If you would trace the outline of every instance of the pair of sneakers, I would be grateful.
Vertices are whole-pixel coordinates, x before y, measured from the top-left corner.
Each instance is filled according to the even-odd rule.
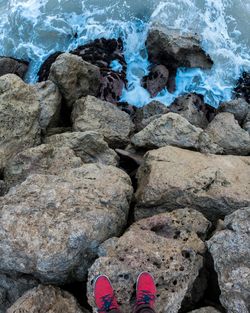
[[[94,295],[97,308],[99,313],[104,313],[112,311],[121,312],[116,298],[115,293],[110,281],[107,276],[101,274],[96,280],[94,286]],[[152,312],[154,309],[156,294],[156,287],[152,275],[147,272],[142,272],[138,277],[137,281],[136,292],[136,297],[135,311],[137,311],[136,309],[142,307],[150,309]]]

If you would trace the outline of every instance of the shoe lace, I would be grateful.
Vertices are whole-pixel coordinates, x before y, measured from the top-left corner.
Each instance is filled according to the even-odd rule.
[[[108,294],[102,297],[103,306],[97,311],[101,313],[102,312],[107,312],[111,310],[112,309],[112,305],[114,297],[114,295]]]
[[[149,301],[153,301],[155,300],[155,296],[148,291],[146,290],[141,290],[137,298],[136,304],[138,305],[141,304],[148,304],[151,302]]]

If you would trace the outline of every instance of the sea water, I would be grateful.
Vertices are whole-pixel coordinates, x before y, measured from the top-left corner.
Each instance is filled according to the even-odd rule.
[[[204,95],[206,103],[217,107],[220,102],[231,99],[233,88],[242,71],[250,71],[250,0],[139,0],[0,0],[0,55],[16,57],[29,61],[30,67],[25,81],[32,83],[36,82],[38,69],[44,60],[55,51],[68,51],[97,38],[122,38],[124,43],[124,52],[128,67],[127,72],[128,86],[123,91],[122,100],[137,106],[143,106],[151,101],[150,95],[140,84],[141,78],[148,73],[150,64],[145,46],[145,42],[150,25],[156,22],[160,22],[171,28],[178,29],[182,32],[194,32],[200,36],[202,48],[209,54],[214,61],[214,65],[211,70],[179,68],[176,80],[177,89],[173,95],[165,89],[154,98],[168,105],[177,97],[187,92],[194,92]],[[113,60],[111,67],[119,72],[120,68],[118,60]]]

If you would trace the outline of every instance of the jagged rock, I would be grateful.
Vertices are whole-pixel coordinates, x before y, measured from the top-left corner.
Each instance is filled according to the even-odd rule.
[[[57,127],[60,119],[61,102],[62,98],[58,88],[57,87],[52,81],[46,81],[34,85],[38,93],[40,105],[40,114],[39,121],[40,127],[44,130],[45,130],[49,127]]]
[[[220,313],[220,311],[219,311],[213,307],[206,307],[202,308],[199,309],[195,310],[194,310],[188,313]]]
[[[46,145],[44,144],[37,147],[28,149],[21,152],[16,155],[11,159],[7,163],[4,171],[4,175],[5,181],[8,187],[11,187],[21,183],[31,174],[39,174],[58,175],[62,172],[68,169],[80,167],[83,164],[80,158],[76,157],[74,151],[67,147],[60,146],[56,147],[52,145]]]
[[[193,34],[181,34],[180,31],[169,29],[163,26],[159,25],[154,25],[149,31],[149,32],[146,44],[148,51],[150,61],[157,64],[161,64],[165,65],[169,69],[175,69],[179,67],[192,67],[190,68],[198,67],[206,69],[210,69],[214,63],[209,56],[205,53],[200,44],[200,40],[198,36]]]
[[[199,137],[202,132],[202,129],[198,128],[191,124],[183,117],[175,113],[167,113],[158,118],[154,120],[141,131],[133,136],[131,140],[132,144],[138,147],[149,148],[157,148],[166,146],[171,145],[186,148],[198,149],[199,145]]]
[[[249,104],[250,102],[250,73],[244,72],[243,72],[241,77],[239,79],[236,86],[234,91],[237,97],[244,98]]]
[[[216,220],[221,217],[225,216],[242,207],[250,205],[250,157],[227,156],[205,155],[200,153],[168,146],[160,149],[148,152],[145,157],[143,165],[139,168],[138,175],[138,188],[136,194],[137,205],[135,209],[135,218],[139,219],[159,213],[189,206],[200,211],[207,217],[212,220]]]
[[[39,70],[37,76],[38,74],[38,82],[47,81],[49,77],[50,71],[52,65],[56,60],[59,55],[63,54],[63,52],[58,51],[49,56],[44,62],[41,66]]]
[[[39,103],[37,94],[32,86],[26,84],[17,76],[12,74],[8,74],[0,77],[0,119],[1,123],[0,132],[0,169],[4,167],[8,159],[17,152],[29,147],[34,146],[40,142],[40,129],[38,121],[39,117]]]
[[[62,171],[60,176],[46,175],[30,175],[21,185],[11,188],[8,194],[1,198],[0,207],[1,214],[0,219],[0,232],[1,236],[0,247],[0,271],[14,275],[15,273],[31,275],[43,283],[61,284],[84,279],[88,269],[95,259],[99,244],[111,237],[120,235],[126,226],[130,200],[133,192],[129,176],[121,170],[115,167],[98,164],[86,164],[78,168],[66,171]]]
[[[11,277],[7,275],[3,274],[0,274],[0,312],[2,313],[6,313],[7,308],[8,308],[19,298],[27,291],[34,287],[38,285],[38,282],[34,279],[30,277]]]
[[[163,65],[156,65],[151,69],[149,74],[143,78],[142,83],[143,87],[147,89],[152,97],[156,97],[158,93],[167,87],[168,80],[169,76],[169,72],[167,68]]]
[[[45,142],[50,144],[56,147],[66,146],[74,150],[77,156],[81,158],[84,163],[100,163],[108,165],[112,165],[117,166],[119,158],[115,151],[109,148],[108,144],[104,140],[102,136],[98,132],[92,131],[87,131],[85,132],[70,132],[54,135],[46,138]]]
[[[46,133],[46,137],[44,139],[46,142],[46,138],[47,138],[54,135],[61,134],[67,132],[72,132],[72,127],[55,127],[53,128],[49,128]]]
[[[87,311],[85,309],[83,312],[79,305],[73,296],[69,293],[56,287],[39,285],[37,288],[32,289],[27,292],[12,305],[7,311],[7,313],[22,313],[26,312],[33,313],[63,313],[82,313]]]
[[[224,222],[226,229],[216,233],[207,243],[210,252],[214,260],[215,269],[218,275],[219,286],[221,291],[220,301],[227,311],[229,313],[248,313],[250,310],[250,207],[241,209],[226,217]]]
[[[122,111],[111,103],[102,101],[92,96],[88,96],[80,99],[74,104],[74,108],[72,113],[73,129],[76,131],[83,131],[81,132],[92,130],[97,131],[101,134],[111,147],[118,147],[126,145],[129,141],[129,136],[133,129],[133,124],[128,114]]]
[[[218,109],[219,112],[227,112],[233,114],[236,120],[242,125],[242,124],[246,117],[248,113],[249,111],[250,113],[250,104],[246,102],[247,101],[243,98],[240,98],[226,102],[221,103]]]
[[[2,76],[8,74],[14,74],[18,76],[23,79],[28,69],[28,67],[29,63],[25,61],[12,58],[8,57],[0,57],[0,76]]]
[[[204,136],[201,136],[200,143],[200,147],[202,152],[209,153],[213,153],[239,155],[250,155],[250,137],[249,133],[240,127],[239,123],[235,119],[233,114],[229,113],[219,113],[214,119],[208,126],[205,131]],[[210,148],[212,144],[214,147]]]
[[[184,297],[191,292],[193,284],[199,275],[199,272],[203,265],[203,254],[205,251],[205,246],[203,242],[199,237],[205,235],[210,225],[203,215],[194,210],[189,209],[185,209],[169,213],[160,214],[147,219],[142,220],[132,225],[129,229],[122,237],[110,239],[101,246],[99,251],[102,256],[96,260],[89,271],[88,282],[88,296],[89,302],[94,308],[94,302],[92,290],[94,279],[101,273],[105,273],[111,280],[117,295],[119,303],[122,303],[121,310],[125,313],[131,312],[134,302],[135,285],[137,277],[142,271],[147,271],[153,274],[157,287],[157,292],[156,311],[160,313],[164,312],[173,313],[177,313],[181,306]],[[200,290],[204,291],[201,285]]]
[[[52,65],[50,71],[49,80],[53,81],[58,87],[65,100],[68,107],[71,108],[74,102],[78,99],[84,96],[90,95],[97,96],[100,86],[100,72],[99,68],[91,64],[84,61],[80,57],[67,53],[65,53],[60,55]]]
[[[243,129],[247,131],[249,134],[250,136],[250,112],[249,112],[246,117],[243,124]]]

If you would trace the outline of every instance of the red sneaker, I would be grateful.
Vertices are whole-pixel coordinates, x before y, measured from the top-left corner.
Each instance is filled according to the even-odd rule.
[[[94,294],[96,305],[98,309],[98,312],[103,313],[108,312],[112,310],[118,310],[119,312],[119,307],[115,296],[113,288],[107,276],[103,275],[101,275],[97,277],[97,278],[94,285]]]
[[[151,308],[153,309],[155,302],[156,296],[156,292],[157,292],[154,280],[152,276],[152,275],[147,272],[142,272],[139,276],[137,280],[136,295],[136,306],[141,305],[147,305]]]

